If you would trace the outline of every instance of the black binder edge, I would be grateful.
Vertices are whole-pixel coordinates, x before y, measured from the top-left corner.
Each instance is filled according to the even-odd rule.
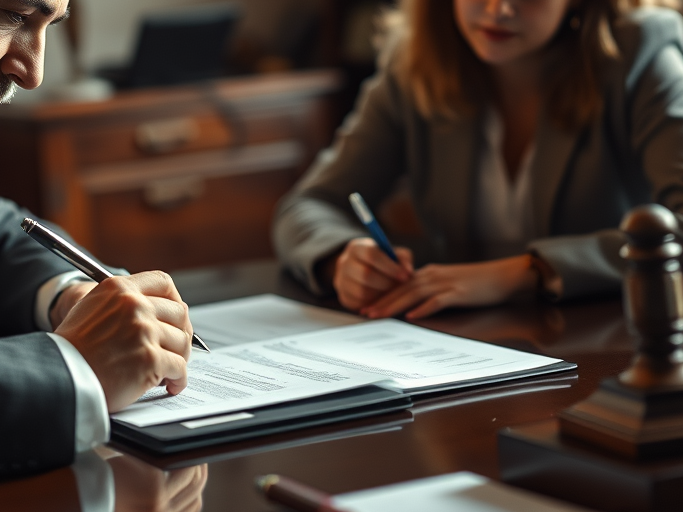
[[[410,397],[402,393],[373,386],[365,386],[356,389],[255,409],[236,412],[249,412],[253,417],[238,421],[192,429],[188,429],[177,422],[145,427],[138,427],[113,419],[111,423],[112,441],[125,446],[132,446],[143,451],[164,455],[229,442],[233,442],[337,422],[366,417],[409,408],[412,404]]]
[[[574,370],[579,367],[576,363],[564,361],[559,362],[531,369],[524,370],[475,379],[468,380],[451,384],[442,384],[406,390],[405,393],[412,396],[456,390],[496,384],[519,379],[520,382],[524,379],[545,375]]]

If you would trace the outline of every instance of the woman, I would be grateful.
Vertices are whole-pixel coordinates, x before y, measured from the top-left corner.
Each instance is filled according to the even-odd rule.
[[[618,0],[406,0],[400,5],[405,25],[382,68],[365,86],[354,113],[345,122],[333,147],[323,154],[278,210],[274,234],[279,257],[317,293],[333,286],[342,304],[374,319],[403,313],[412,320],[449,307],[491,305],[537,289],[558,299],[619,290],[621,277],[618,251],[624,240],[617,228],[624,213],[639,203],[656,202],[683,214],[683,25],[679,13],[665,8],[636,8]],[[360,192],[372,208],[377,206],[401,179],[407,180],[414,208],[427,238],[417,249],[428,252],[431,263],[414,271],[410,249],[397,248],[400,263],[394,263],[371,241],[352,215],[346,199],[351,192]]]

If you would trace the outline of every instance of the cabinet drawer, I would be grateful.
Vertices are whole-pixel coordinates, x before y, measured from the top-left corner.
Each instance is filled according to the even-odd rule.
[[[80,165],[84,170],[91,166],[111,162],[145,159],[160,155],[175,154],[190,151],[198,151],[212,148],[227,147],[231,144],[233,137],[232,131],[220,118],[208,116],[176,116],[163,118],[147,119],[134,124],[129,121],[103,123],[99,122],[74,131],[73,138]]]
[[[78,164],[86,172],[89,167],[114,162],[137,160],[149,160],[161,156],[188,153],[204,150],[245,146],[295,137],[302,137],[309,115],[309,107],[303,104],[292,103],[271,109],[228,109],[221,115],[215,111],[195,112],[191,115],[146,116],[135,123],[130,118],[105,120],[84,124],[73,132],[74,142],[79,160]]]
[[[296,177],[295,169],[281,169],[272,171],[219,177],[186,184],[193,189],[187,200],[162,208],[150,204],[145,189],[132,189],[98,195],[92,198],[92,222],[94,226],[93,252],[109,264],[125,267],[132,272],[151,269],[173,270],[182,268],[273,256],[269,235],[273,211],[278,200],[292,185]]]

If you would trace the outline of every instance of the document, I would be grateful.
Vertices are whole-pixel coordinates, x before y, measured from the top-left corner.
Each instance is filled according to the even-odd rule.
[[[250,297],[191,307],[189,313],[195,332],[201,332],[202,337],[211,347],[231,345],[314,331],[321,329],[358,323],[365,321],[362,317],[342,312],[309,305],[272,294],[264,294]]]
[[[113,418],[138,426],[146,426],[250,409],[374,384],[404,393],[417,393],[491,382],[567,369],[557,367],[561,360],[523,352],[436,332],[393,319],[366,322],[214,349],[210,354],[194,352],[188,366],[188,388],[176,397],[168,396],[163,388],[156,388]]]
[[[348,512],[412,512],[422,510],[433,512],[452,512],[457,511],[480,512],[589,512],[587,509],[490,480],[482,476],[467,472],[458,472],[391,485],[338,495],[333,498],[333,505]]]
[[[194,352],[188,365],[188,387],[178,395],[170,396],[163,387],[154,388],[129,407],[111,417],[140,427],[251,409],[284,402],[312,397],[372,384],[380,380],[378,376],[319,362],[310,362],[297,357],[272,351],[268,343],[255,343],[213,351],[209,354]]]
[[[348,368],[384,377],[383,387],[414,393],[446,389],[468,382],[495,377],[518,373],[553,365],[563,361],[544,356],[533,354],[437,332],[392,319],[386,319],[308,334],[268,342],[271,350],[284,354],[293,355],[310,362],[326,362],[342,368]]]

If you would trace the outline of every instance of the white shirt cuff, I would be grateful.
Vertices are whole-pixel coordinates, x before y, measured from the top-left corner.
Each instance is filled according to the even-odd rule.
[[[77,452],[87,451],[109,440],[110,432],[109,416],[105,396],[101,384],[91,368],[75,347],[64,338],[53,333],[47,333],[56,343],[65,361],[73,379],[76,397],[76,422],[75,443]]]
[[[35,322],[39,330],[46,331],[52,331],[52,326],[49,317],[49,309],[52,302],[59,293],[75,282],[89,281],[91,280],[80,271],[73,271],[58,275],[45,282],[37,291],[34,315]]]
[[[113,473],[109,464],[93,451],[88,451],[77,456],[76,461],[71,467],[76,480],[80,504],[82,512],[113,512],[115,507],[115,483]]]

